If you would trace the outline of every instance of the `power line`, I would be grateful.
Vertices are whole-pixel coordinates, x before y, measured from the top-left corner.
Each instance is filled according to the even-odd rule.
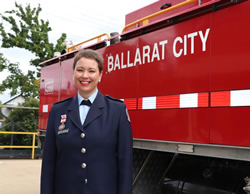
[[[117,20],[117,18],[109,17],[105,16],[107,15],[101,14],[103,15],[97,14],[93,15],[95,16],[89,14],[88,15],[86,14],[82,14],[80,15],[84,17],[79,18],[78,16],[73,16],[71,15],[70,17],[66,17],[61,15],[59,15],[52,13],[48,13],[48,11],[46,15],[50,15],[54,17],[64,21],[67,20],[70,22],[74,22],[78,21],[78,23],[83,23],[81,22],[87,19],[89,20],[93,20],[91,21],[98,25],[103,22],[100,21],[105,21],[105,22],[106,25],[119,26],[115,23],[109,21],[116,20]],[[94,17],[96,16],[100,16],[98,17]],[[101,22],[98,22],[99,21]]]
[[[73,22],[75,25],[82,26],[80,25],[87,26],[91,26],[91,27],[99,30],[103,32],[107,31],[107,29],[112,29],[112,31],[117,30],[121,25],[114,24],[106,21],[108,21],[109,20],[105,20],[103,23],[103,20],[95,19],[94,17],[87,15],[83,15],[81,18],[81,20],[79,17],[75,17],[75,16],[70,18],[56,15],[52,14],[54,17],[62,21],[67,21],[72,24]]]

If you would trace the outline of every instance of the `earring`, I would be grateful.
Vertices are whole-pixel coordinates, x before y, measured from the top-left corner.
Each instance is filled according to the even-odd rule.
[[[98,81],[101,82],[101,80]]]

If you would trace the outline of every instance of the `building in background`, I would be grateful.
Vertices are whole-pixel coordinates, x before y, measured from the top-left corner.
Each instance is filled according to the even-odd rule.
[[[16,95],[16,96],[10,98],[10,99],[3,103],[3,107],[1,108],[1,112],[4,116],[8,117],[11,111],[17,106],[25,101],[25,98],[24,97],[20,95]],[[0,125],[1,127],[1,123]]]

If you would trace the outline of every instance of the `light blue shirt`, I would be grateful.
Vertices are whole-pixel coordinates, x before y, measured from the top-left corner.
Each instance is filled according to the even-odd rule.
[[[98,89],[87,99],[84,99],[79,93],[79,92],[77,93],[78,97],[79,111],[80,118],[82,125],[83,125],[87,115],[90,108],[89,106],[85,105],[81,105],[82,100],[87,100],[89,99],[92,104],[93,104],[94,101],[97,95],[98,91]]]

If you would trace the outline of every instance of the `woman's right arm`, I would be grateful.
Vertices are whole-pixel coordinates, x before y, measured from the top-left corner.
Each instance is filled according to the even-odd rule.
[[[56,159],[56,144],[55,127],[55,123],[54,125],[56,115],[54,107],[53,106],[50,112],[47,127],[45,141],[45,145],[44,145],[42,162],[41,181],[41,194],[53,194],[54,192],[55,169]]]

